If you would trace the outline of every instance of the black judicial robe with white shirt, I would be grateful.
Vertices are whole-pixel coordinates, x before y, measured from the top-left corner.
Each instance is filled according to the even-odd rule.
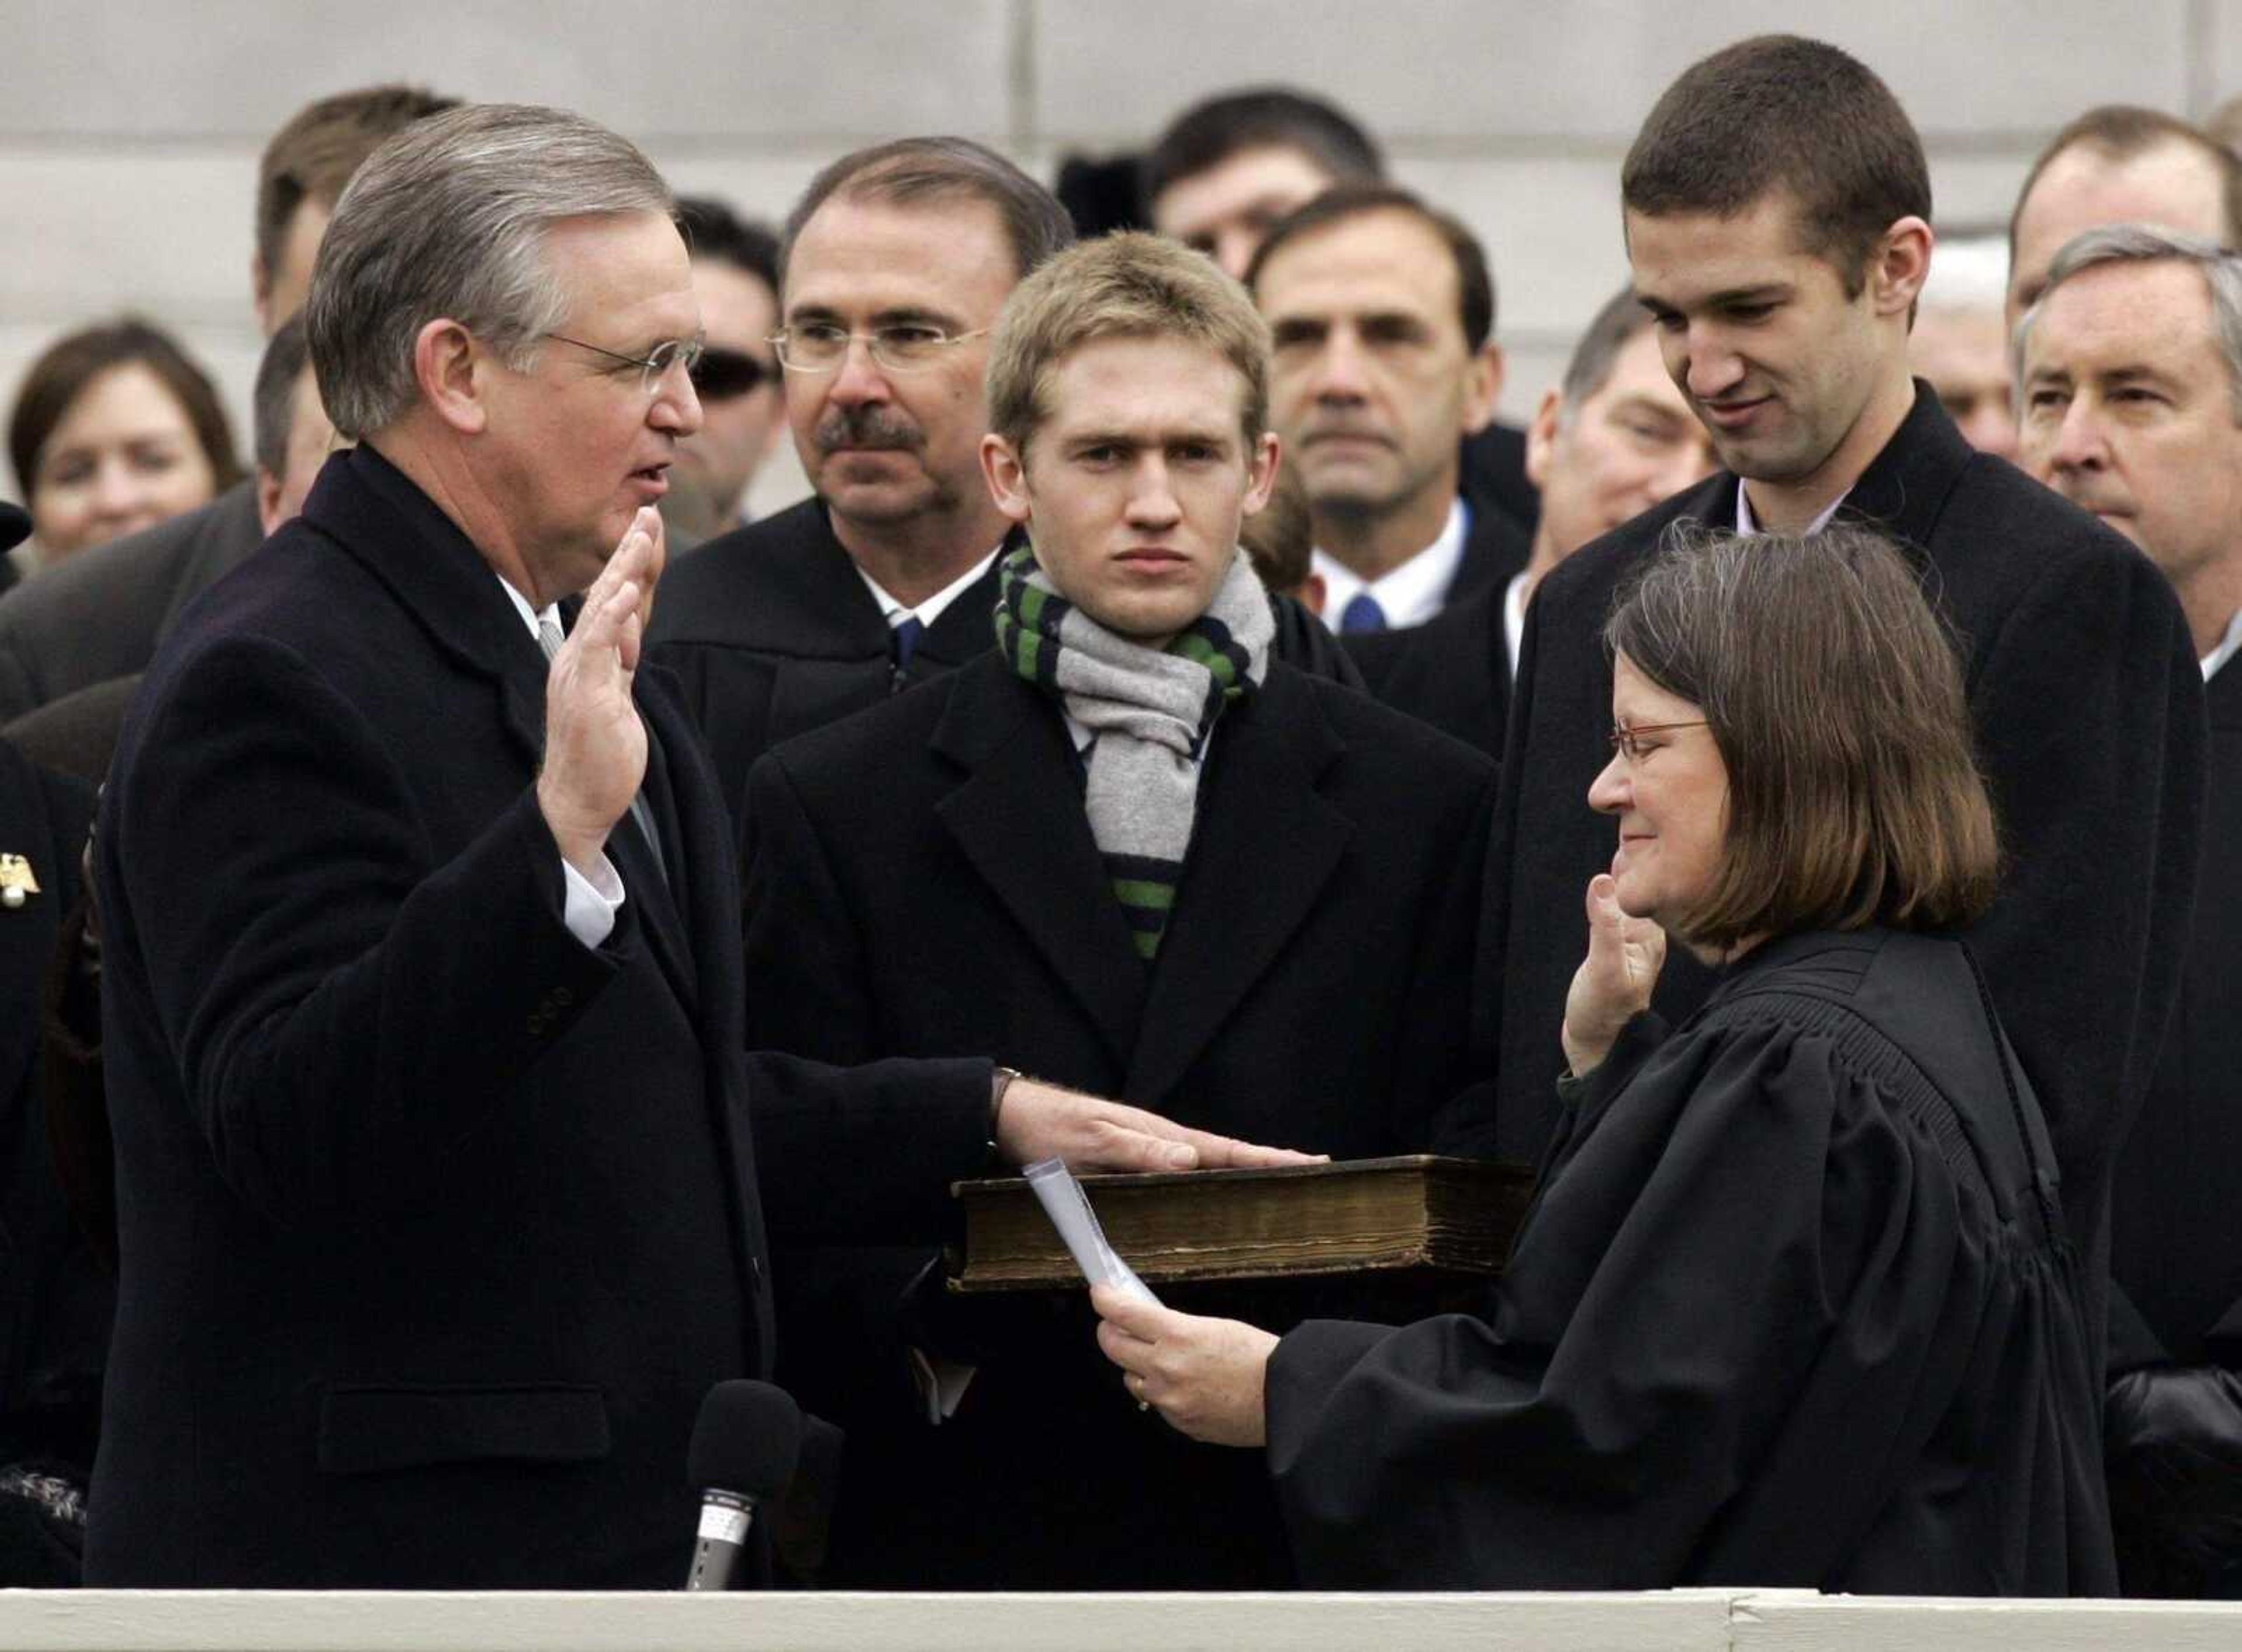
[[[1267,1369],[1268,1457],[1306,1585],[1325,1588],[1634,1589],[1713,1583],[1903,1594],[2105,1595],[2115,1586],[2098,1441],[2099,1381],[2044,1127],[2028,1086],[2011,1087],[1967,959],[1952,940],[1869,931],[1782,937],[1734,964],[1702,1009],[1668,1038],[1655,1015],[1630,1022],[1603,1066],[1576,1084],[1536,1200],[1486,1317],[1447,1315],[1402,1328],[1313,1321],[1284,1338]]]
[[[728,804],[739,814],[749,770],[757,758],[777,742],[879,703],[896,690],[937,677],[990,649],[999,583],[994,564],[926,628],[899,682],[892,669],[889,622],[832,528],[822,501],[814,498],[708,542],[676,563],[662,581],[649,638],[652,658],[676,675],[710,752]],[[1360,679],[1325,628],[1289,599],[1279,599],[1277,657],[1358,687]]]
[[[943,681],[773,751],[750,777],[746,883],[751,1038],[827,1061],[983,1051],[1039,1078],[1150,1107],[1191,1125],[1347,1158],[1482,1144],[1468,1037],[1471,951],[1494,768],[1485,758],[1352,692],[1273,662],[1259,691],[1222,712],[1208,744],[1191,848],[1157,962],[1139,960],[1083,809],[1081,772],[1057,703],[993,652]],[[848,1502],[918,1501],[924,1528],[877,1581],[890,1586],[1255,1587],[1282,1581],[1281,1545],[1257,1464],[1192,1445],[1128,1403],[1077,1299],[1035,1346],[986,1363],[922,1460],[933,1481],[850,1490]],[[901,1359],[858,1346],[863,1362]]]
[[[2146,1086],[2178,983],[2200,846],[2205,738],[2200,674],[2184,617],[2163,574],[2117,534],[2000,460],[1972,451],[1919,380],[1911,412],[1848,496],[1840,516],[1876,527],[1897,541],[1957,640],[1977,742],[2002,830],[2007,863],[1996,907],[1970,935],[2004,1023],[2044,1107],[2099,1319],[2111,1166]],[[1581,549],[1544,579],[1527,609],[1492,853],[1480,1001],[1499,1048],[1498,1132],[1507,1152],[1533,1158],[1550,1138],[1565,992],[1585,946],[1583,888],[1614,851],[1614,823],[1587,808],[1588,788],[1608,756],[1611,675],[1601,636],[1616,588],[1677,520],[1733,527],[1738,478],[1724,471]],[[1704,998],[1709,974],[1676,953],[1660,980],[1657,1006],[1675,1017]]]
[[[566,927],[560,855],[534,801],[547,666],[493,573],[461,533],[381,456],[365,447],[329,460],[299,519],[193,608],[164,645],[128,719],[100,823],[97,870],[104,927],[104,1053],[116,1142],[122,1273],[87,1555],[88,1582],[137,1586],[674,1588],[688,1555],[697,1498],[681,1473],[693,1418],[715,1380],[767,1373],[772,1355],[764,1225],[825,1235],[887,1216],[898,1237],[939,1231],[947,1179],[984,1163],[989,1066],[972,1061],[846,1074],[760,1059],[744,1054],[733,834],[672,685],[642,670],[634,690],[650,738],[646,796],[668,874],[666,883],[627,821],[607,845],[628,894],[607,942],[587,948]],[[906,1095],[914,1131],[892,1129]]]

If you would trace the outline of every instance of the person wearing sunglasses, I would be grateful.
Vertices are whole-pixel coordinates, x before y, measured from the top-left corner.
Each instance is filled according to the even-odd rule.
[[[777,360],[767,339],[778,326],[778,240],[767,226],[740,218],[726,203],[710,197],[681,197],[676,218],[691,255],[692,279],[703,323],[704,347],[691,373],[704,417],[699,432],[679,443],[661,509],[668,552],[675,555],[745,524],[744,495],[773,448],[784,424]]]

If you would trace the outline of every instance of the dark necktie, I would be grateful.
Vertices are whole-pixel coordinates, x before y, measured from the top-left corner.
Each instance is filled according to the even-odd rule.
[[[913,614],[890,628],[891,688],[902,688],[910,662],[927,628],[924,622]]]
[[[647,845],[655,869],[666,885],[668,880],[665,859],[642,788],[630,801],[628,812]],[[549,616],[538,620],[538,644],[549,663],[560,649],[565,635],[558,621]]]
[[[1350,599],[1342,610],[1339,629],[1343,635],[1385,631],[1387,628],[1387,619],[1378,600],[1366,590]]]

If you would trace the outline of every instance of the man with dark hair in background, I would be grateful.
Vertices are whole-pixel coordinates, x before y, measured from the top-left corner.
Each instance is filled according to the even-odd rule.
[[[1271,327],[1272,422],[1310,499],[1318,571],[1343,636],[1420,624],[1450,602],[1507,579],[1526,560],[1527,538],[1502,512],[1475,508],[1459,494],[1461,442],[1490,420],[1502,384],[1501,350],[1492,339],[1496,303],[1493,279],[1479,242],[1459,221],[1391,185],[1352,183],[1328,190],[1280,222],[1256,252],[1245,281]]]
[[[1359,122],[1327,99],[1293,89],[1270,86],[1218,94],[1191,107],[1172,122],[1142,159],[1144,213],[1154,230],[1205,252],[1227,273],[1242,280],[1262,242],[1279,222],[1334,185],[1377,185],[1388,176],[1383,150]],[[1530,532],[1537,507],[1534,489],[1523,473],[1523,433],[1508,425],[1490,421],[1466,440],[1462,462],[1465,491],[1477,504],[1499,509]]]
[[[1154,230],[1209,254],[1227,274],[1241,280],[1262,241],[1277,223],[1334,184],[1380,181],[1386,174],[1382,151],[1366,130],[1337,106],[1324,98],[1287,88],[1270,87],[1222,94],[1195,105],[1172,122],[1142,161],[1144,196]]]
[[[2242,158],[2188,123],[2153,109],[2113,104],[2092,108],[2064,126],[2037,158],[2021,189],[2010,221],[2006,325],[2010,332],[2039,295],[2057,251],[2090,228],[2125,222],[2151,224],[2232,247],[2242,243]]]
[[[677,219],[692,259],[694,284],[701,306],[705,347],[694,374],[703,416],[701,430],[681,442],[661,508],[670,554],[675,555],[745,524],[744,495],[784,426],[779,368],[769,339],[778,323],[779,241],[762,224],[743,221],[723,202],[708,197],[680,197]]]
[[[988,416],[982,379],[990,329],[1012,286],[1074,238],[1070,219],[1050,193],[993,151],[961,138],[905,138],[842,157],[819,173],[786,221],[782,265],[783,325],[777,337],[787,417],[815,497],[705,546],[668,575],[651,635],[654,659],[677,674],[710,746],[728,802],[739,809],[748,769],[767,747],[951,669],[991,647],[997,555],[1013,528],[991,503],[979,473],[978,446]],[[1279,603],[1279,656],[1354,681],[1331,637],[1295,604]]]
[[[245,480],[203,508],[86,552],[0,599],[0,720],[10,719],[72,691],[141,671],[185,604],[253,551],[263,540],[254,481]],[[418,118],[453,107],[456,100],[402,85],[385,85],[332,95],[307,104],[273,135],[260,159],[252,270],[252,299],[261,328],[268,338],[298,310],[310,285],[314,257],[336,201],[356,169],[386,138]]]
[[[1561,386],[1546,393],[1527,433],[1527,469],[1541,495],[1541,508],[1527,565],[1505,581],[1486,586],[1419,628],[1351,638],[1349,646],[1372,691],[1387,702],[1497,756],[1501,755],[1527,601],[1538,582],[1574,551],[1705,476],[1716,467],[1710,442],[1664,369],[1648,316],[1628,288],[1606,302],[1577,343]]]
[[[1605,866],[1655,863],[1661,843],[1648,828],[1624,824],[1620,844],[1582,801],[1607,753],[1612,675],[1596,636],[1616,588],[1680,520],[1739,532],[1810,533],[1840,513],[1910,547],[1963,655],[1978,747],[2000,813],[2010,861],[1997,903],[1970,937],[1991,996],[2046,1110],[2095,1330],[2102,1325],[2111,1165],[2147,1083],[2176,982],[2198,860],[2204,742],[2200,680],[2181,608],[2154,567],[2109,529],[2001,461],[1973,452],[1906,368],[1907,325],[1932,252],[1929,171],[1913,125],[1882,80],[1836,47],[1790,37],[1762,37],[1716,52],[1683,73],[1649,114],[1622,168],[1624,225],[1635,294],[1653,318],[1668,373],[1710,434],[1725,471],[1578,553],[1547,575],[1527,609],[1494,852],[1481,1003],[1500,1022],[1499,1133],[1507,1152],[1531,1157],[1548,1138],[1583,882]],[[1702,1001],[1712,973],[1679,952],[1668,961],[1656,1003],[1671,1017]]]

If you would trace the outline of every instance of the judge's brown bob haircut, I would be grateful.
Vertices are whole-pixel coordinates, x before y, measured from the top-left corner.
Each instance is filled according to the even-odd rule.
[[[1170,240],[1142,232],[1122,232],[1078,245],[1056,256],[1013,289],[995,326],[985,377],[991,429],[1024,460],[1030,437],[1049,415],[1048,380],[1070,356],[1087,345],[1109,338],[1179,339],[1202,345],[1226,359],[1244,379],[1240,427],[1249,450],[1266,429],[1270,331],[1244,288],[1219,271],[1205,256]]]
[[[1810,930],[1949,929],[1974,922],[1991,903],[2000,864],[1990,795],[1973,759],[1970,725],[1956,651],[1899,550],[1871,530],[1840,526],[1810,536],[1737,536],[1688,526],[1675,529],[1635,582],[1623,589],[1605,630],[1606,646],[1662,689],[1702,708],[1728,771],[1726,850],[1712,890],[1669,928],[1688,943],[1722,950],[1743,938]]]
[[[1917,134],[1895,96],[1874,72],[1834,45],[1792,36],[1765,36],[1742,41],[1702,59],[1678,77],[1648,116],[1622,165],[1623,208],[1655,218],[1689,213],[1735,218],[1776,191],[1795,203],[1802,249],[1836,270],[1849,298],[1860,295],[1876,244],[1896,220],[1910,215],[1930,219],[1933,202],[1927,161]]]

